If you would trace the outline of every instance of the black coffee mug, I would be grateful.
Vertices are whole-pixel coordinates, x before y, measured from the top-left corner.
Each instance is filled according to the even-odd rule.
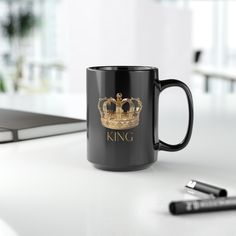
[[[157,150],[172,151],[178,151],[184,148],[188,143],[191,136],[193,124],[193,105],[191,93],[187,85],[180,81],[176,80],[159,80],[157,68],[144,66],[100,66],[87,68],[87,154],[88,160],[94,164],[97,168],[106,170],[117,171],[124,171],[144,169],[157,160]],[[188,100],[189,116],[188,129],[185,137],[181,143],[174,145],[168,144],[158,139],[158,106],[160,93],[166,88],[175,86],[182,88],[185,92]]]

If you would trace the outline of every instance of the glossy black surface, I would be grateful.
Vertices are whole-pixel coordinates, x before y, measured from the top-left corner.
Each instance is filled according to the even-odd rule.
[[[157,150],[176,151],[185,147],[189,141],[192,132],[193,116],[193,110],[191,94],[187,86],[180,81],[174,80],[159,81],[158,76],[158,69],[153,67],[127,66],[106,66],[102,67],[92,67],[87,69],[87,138],[88,160],[94,164],[98,168],[106,170],[119,171],[123,171],[136,170],[145,168],[157,160]],[[179,86],[184,89],[188,97],[189,110],[190,120],[187,134],[183,142],[177,145],[170,145],[159,140],[158,133],[158,107],[159,95],[161,91],[170,86]],[[104,127],[101,123],[98,105],[99,98],[110,97],[115,98],[117,93],[122,93],[124,99],[132,97],[141,99],[143,105],[140,115],[140,121],[138,126],[131,129],[124,130],[124,132],[131,132],[133,136],[133,142],[120,141],[112,142],[107,141],[106,136],[110,129]]]
[[[196,213],[211,212],[217,211],[234,210],[236,209],[236,197],[216,197],[218,198],[210,199],[195,200],[181,201],[175,201],[170,203],[169,206],[169,210],[173,215],[190,214]]]
[[[211,195],[213,195],[215,197],[227,197],[227,190],[223,188],[215,186],[198,181],[194,180],[192,180],[185,186],[188,188],[199,191],[200,192],[205,193]]]

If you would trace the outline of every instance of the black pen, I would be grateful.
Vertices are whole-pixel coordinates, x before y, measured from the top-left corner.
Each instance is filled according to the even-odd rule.
[[[197,213],[206,212],[219,211],[228,210],[232,210],[236,209],[236,197],[219,197],[221,198],[209,199],[198,200],[184,201],[178,201],[172,202],[169,204],[169,208],[170,212],[174,215],[184,214]]]

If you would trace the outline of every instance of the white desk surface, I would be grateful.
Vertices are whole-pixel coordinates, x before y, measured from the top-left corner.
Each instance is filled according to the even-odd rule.
[[[209,95],[194,94],[195,120],[193,136],[187,148],[176,153],[159,152],[159,161],[146,170],[134,172],[108,172],[95,169],[86,159],[86,133],[80,133],[0,145],[0,236],[99,236],[174,235],[236,235],[236,211],[220,212],[190,215],[176,216],[170,215],[168,211],[168,203],[173,200],[192,199],[193,197],[184,191],[184,185],[191,179],[196,179],[224,187],[229,191],[229,195],[236,195],[236,95]],[[16,96],[0,95],[0,107],[15,108],[61,115],[68,115],[81,118],[85,117],[85,95]],[[185,98],[183,93],[171,89],[161,96],[160,107],[160,137],[166,141],[177,142],[185,133],[187,118],[187,111]]]

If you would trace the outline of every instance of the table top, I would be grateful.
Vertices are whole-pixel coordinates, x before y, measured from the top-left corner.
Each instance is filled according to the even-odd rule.
[[[236,71],[234,67],[220,67],[212,65],[201,65],[201,64],[193,67],[193,72],[204,75],[210,77],[220,78],[232,80],[236,80]]]
[[[236,95],[194,94],[195,118],[193,136],[188,146],[184,150],[172,153],[166,152],[159,152],[158,161],[146,170],[131,172],[109,172],[96,169],[86,160],[86,132],[0,145],[0,236],[70,236],[87,235],[95,236],[128,235],[133,236],[146,235],[236,235],[235,223],[236,211],[220,212],[190,215],[172,216],[168,210],[169,201],[191,199],[196,198],[184,191],[184,185],[191,179],[195,179],[227,188],[229,195],[236,195],[236,151],[235,147],[236,133]],[[35,96],[13,95],[0,95],[0,107],[20,109],[81,118],[85,118],[86,106],[85,95],[53,95]],[[187,125],[187,102],[182,92],[170,89],[160,96],[160,138],[169,142],[176,143],[184,136]]]

